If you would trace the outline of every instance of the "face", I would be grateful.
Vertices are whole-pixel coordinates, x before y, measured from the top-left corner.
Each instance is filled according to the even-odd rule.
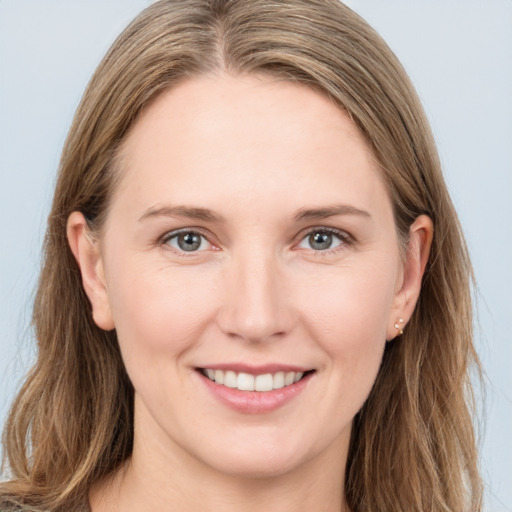
[[[136,392],[135,443],[155,447],[168,458],[177,458],[227,474],[279,475],[332,456],[339,461],[347,451],[352,421],[368,396],[378,372],[386,340],[396,335],[393,325],[403,313],[404,266],[397,240],[391,203],[369,147],[347,115],[326,98],[302,86],[261,77],[210,76],[190,80],[162,94],[146,108],[128,136],[122,151],[122,177],[114,195],[99,246],[99,258],[92,271],[97,278],[90,295],[96,321],[103,328],[115,327],[126,367]]]

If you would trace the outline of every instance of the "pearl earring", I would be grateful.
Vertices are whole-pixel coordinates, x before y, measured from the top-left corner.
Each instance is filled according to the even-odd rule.
[[[400,319],[396,322],[395,322],[394,326],[398,331],[398,336],[402,335],[404,331],[403,332],[404,323],[404,319],[402,318],[398,318]]]

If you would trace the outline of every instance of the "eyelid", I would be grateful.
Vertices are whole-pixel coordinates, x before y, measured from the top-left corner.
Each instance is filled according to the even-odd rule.
[[[307,237],[314,233],[323,232],[327,232],[333,234],[341,240],[342,244],[332,249],[318,250],[311,249],[312,252],[319,255],[327,255],[343,249],[344,247],[353,245],[355,241],[354,237],[347,231],[332,227],[319,225],[306,228],[297,235],[298,240],[294,245],[295,247]],[[178,254],[186,256],[191,256],[195,254],[205,252],[206,250],[186,252],[187,251],[180,251],[170,247],[167,243],[170,239],[174,238],[182,233],[193,233],[202,236],[211,246],[210,250],[219,250],[219,246],[210,240],[214,236],[208,231],[198,227],[186,227],[168,231],[157,239],[158,245],[166,246],[171,250]]]
[[[339,238],[342,243],[338,246],[331,249],[319,250],[310,249],[317,255],[328,255],[343,249],[344,247],[353,245],[355,241],[354,237],[346,231],[328,226],[313,226],[301,231],[298,236],[298,242],[294,245],[300,244],[306,237],[310,236],[314,233],[325,232],[332,234]]]
[[[157,241],[158,245],[165,246],[177,254],[184,256],[190,256],[210,250],[218,250],[218,247],[209,239],[212,238],[211,233],[210,233],[201,228],[195,227],[186,227],[173,230],[167,232],[163,235],[159,237]],[[197,251],[191,251],[189,252],[176,249],[170,246],[168,243],[170,240],[184,233],[196,234],[204,238],[211,247],[208,249]]]

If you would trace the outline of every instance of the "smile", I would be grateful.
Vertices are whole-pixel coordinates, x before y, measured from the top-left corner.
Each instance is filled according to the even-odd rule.
[[[316,369],[311,369],[278,364],[270,364],[257,367],[238,363],[207,367],[196,367],[196,373],[207,390],[221,403],[240,413],[249,414],[264,414],[273,412],[291,402],[296,402],[306,389],[316,373]]]
[[[202,374],[215,383],[226,387],[243,391],[267,392],[289,386],[301,380],[304,376],[311,372],[287,372],[281,371],[274,373],[266,373],[257,375],[229,370],[212,369],[206,368],[200,370]]]

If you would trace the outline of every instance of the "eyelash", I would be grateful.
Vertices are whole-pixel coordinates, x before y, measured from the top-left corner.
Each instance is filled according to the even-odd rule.
[[[340,244],[331,249],[319,250],[311,249],[317,257],[327,256],[337,252],[348,246],[352,246],[355,241],[351,235],[344,231],[330,227],[322,226],[309,228],[298,236],[299,241],[296,245],[300,244],[309,237],[315,234],[326,233],[334,236],[339,239]],[[198,228],[183,228],[181,229],[172,231],[165,234],[158,240],[158,244],[163,246],[168,245],[169,241],[176,238],[181,234],[185,234],[198,235],[212,245],[207,234]],[[171,248],[178,256],[189,257],[201,251],[188,251]]]
[[[316,257],[328,256],[338,252],[341,250],[354,244],[354,238],[346,232],[332,227],[321,226],[319,227],[308,228],[308,230],[300,234],[300,239],[299,244],[303,242],[307,238],[315,234],[319,234],[320,233],[333,235],[339,239],[340,244],[334,247],[323,250],[317,250],[311,249]]]
[[[162,246],[166,246],[173,239],[177,237],[182,234],[187,234],[198,235],[205,240],[210,244],[213,245],[209,240],[207,234],[201,230],[197,228],[183,228],[181,229],[172,231],[165,234],[159,239],[158,244]],[[204,252],[202,251],[187,251],[171,248],[175,254],[178,254],[179,256],[188,257],[192,256],[198,252]]]

